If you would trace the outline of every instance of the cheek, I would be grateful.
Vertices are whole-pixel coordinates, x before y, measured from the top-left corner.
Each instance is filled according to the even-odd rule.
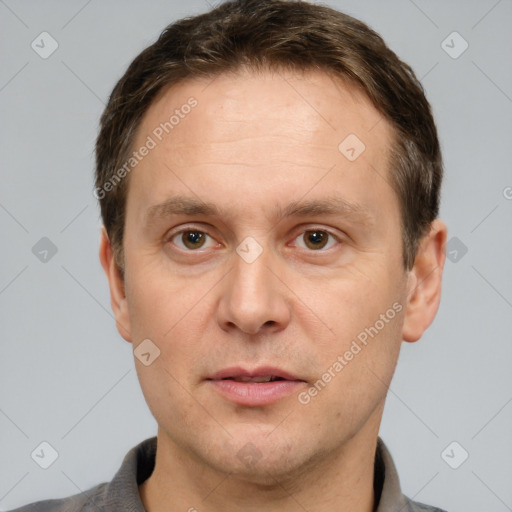
[[[204,276],[200,278],[186,278],[169,273],[154,265],[138,266],[134,261],[131,268],[138,269],[126,276],[126,292],[134,339],[153,338],[158,339],[167,345],[177,332],[183,333],[188,332],[192,337],[194,332],[201,330],[198,324],[198,312],[204,311],[205,303],[202,299],[215,285],[215,276]],[[204,313],[199,317],[204,319],[206,315]]]
[[[312,281],[303,285],[297,292],[298,296],[304,297],[304,301],[311,309],[331,330],[332,337],[336,337],[342,345],[357,336],[360,332],[374,324],[384,314],[391,308],[389,316],[394,318],[399,307],[393,308],[393,303],[401,301],[402,297],[400,285],[400,277],[393,274],[392,270],[370,265],[366,266],[361,265],[340,269],[336,277],[327,279],[320,283]],[[391,325],[397,322],[388,322],[385,326]]]
[[[195,367],[200,356],[201,338],[204,334],[205,328],[201,323],[209,316],[204,309],[206,302],[200,300],[205,291],[201,288],[192,290],[178,280],[162,279],[145,275],[129,281],[127,292],[135,350],[142,340],[149,339],[158,349],[158,357],[147,367],[139,361],[135,361],[140,384],[148,405],[156,419],[163,424],[170,421],[183,422],[188,414],[187,410],[191,407],[189,394]],[[174,416],[165,418],[171,411]]]
[[[205,294],[214,286],[216,281],[206,280],[193,283],[189,280],[159,273],[150,275],[142,272],[128,280],[127,295],[130,311],[134,347],[144,339],[150,339],[160,351],[158,357],[151,366],[146,367],[136,360],[137,371],[144,395],[153,415],[165,414],[169,407],[186,417],[193,385],[204,365],[203,359],[208,351],[206,344],[212,340],[204,335],[208,330],[207,324],[214,314],[212,303]]]
[[[310,348],[317,357],[317,379],[306,392],[311,397],[310,412],[318,415],[323,424],[332,424],[334,430],[338,428],[341,420],[345,428],[354,432],[359,430],[375,409],[382,405],[396,365],[401,344],[401,326],[403,322],[403,311],[400,294],[391,292],[389,287],[380,286],[373,281],[365,281],[359,279],[354,282],[333,283],[332,287],[325,288],[322,302],[326,305],[320,315],[334,332],[330,333],[325,328],[323,336],[311,340]]]
[[[169,366],[167,356],[163,353],[149,368],[137,363],[137,373],[142,392],[149,408],[157,423],[165,428],[171,428],[175,432],[187,432],[190,428],[205,427],[205,421],[201,414],[202,410],[198,402],[190,399],[191,395],[187,389],[188,385],[182,375],[176,374],[175,369]]]
[[[393,267],[375,266],[364,266],[364,272],[359,268],[344,269],[337,279],[326,280],[321,287],[321,293],[313,293],[305,300],[326,326],[317,331],[317,336],[311,336],[311,325],[304,321],[303,328],[311,345],[309,349],[317,355],[317,367],[320,388],[325,380],[330,382],[325,387],[330,389],[324,395],[342,408],[355,409],[358,402],[367,403],[380,399],[391,379],[400,350],[404,307],[401,285],[403,278],[397,271],[393,274]]]

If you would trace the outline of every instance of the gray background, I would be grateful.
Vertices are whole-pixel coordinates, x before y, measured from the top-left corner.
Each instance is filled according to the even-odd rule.
[[[72,495],[112,478],[128,449],[157,432],[139,387],[130,346],[118,336],[111,314],[107,284],[97,257],[100,225],[99,211],[93,194],[93,148],[99,117],[112,87],[138,52],[154,40],[166,24],[182,16],[203,12],[209,5],[204,0],[174,1],[28,1],[0,0],[0,80],[1,158],[0,219],[1,228],[0,305],[2,336],[0,359],[0,508],[7,510],[31,501]],[[435,322],[418,343],[403,345],[398,369],[391,386],[381,431],[396,461],[405,493],[419,501],[436,504],[453,512],[512,511],[512,269],[512,136],[512,0],[450,1],[397,0],[364,2],[339,0],[328,3],[371,24],[421,78],[436,115],[446,167],[441,216],[448,224],[452,260],[446,262],[442,303]],[[48,59],[42,59],[30,46],[42,31],[48,31],[60,46]],[[43,440],[58,450],[58,459],[45,471],[30,456]],[[58,251],[42,263],[31,250],[42,237],[49,237]],[[470,44],[462,56],[451,58],[463,48],[461,39],[445,38],[455,30]],[[443,459],[441,453],[454,440],[459,445]],[[457,470],[450,467],[461,462],[464,449],[470,456]]]

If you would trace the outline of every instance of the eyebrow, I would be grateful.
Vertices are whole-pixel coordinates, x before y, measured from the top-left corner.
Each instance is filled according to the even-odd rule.
[[[373,224],[375,219],[368,207],[336,196],[332,196],[324,199],[318,199],[292,202],[283,209],[277,206],[276,218],[280,220],[289,217],[301,217],[327,215],[332,216],[340,216],[361,224]],[[167,218],[173,215],[204,216],[223,217],[223,210],[211,202],[205,202],[196,198],[178,195],[148,208],[145,215],[145,224],[149,226],[153,223]]]

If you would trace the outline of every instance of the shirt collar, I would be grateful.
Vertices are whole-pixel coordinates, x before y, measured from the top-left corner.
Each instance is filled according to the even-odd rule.
[[[112,480],[105,488],[105,512],[117,512],[121,510],[128,512],[145,512],[138,488],[151,474],[154,469],[157,444],[157,437],[152,437],[142,442],[130,450],[126,455],[120,468]],[[375,512],[393,512],[397,511],[407,512],[409,500],[402,494],[397,471],[390,453],[381,438],[378,437],[375,458],[374,485],[376,500],[378,499],[378,506]]]
[[[401,490],[398,474],[390,453],[380,436],[377,441],[377,446],[375,458],[374,484],[380,482],[380,497],[377,508],[375,512],[392,512],[397,511],[408,512],[408,500],[403,494]],[[378,489],[375,489],[375,494],[378,498]]]

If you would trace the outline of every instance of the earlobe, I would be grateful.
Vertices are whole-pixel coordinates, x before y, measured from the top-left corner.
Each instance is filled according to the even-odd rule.
[[[420,339],[426,329],[430,326],[436,315],[441,300],[442,276],[445,260],[445,249],[447,233],[446,225],[441,220],[437,219],[432,222],[430,231],[420,242],[413,268],[409,271],[407,296],[402,335],[404,341],[414,342]]]
[[[99,254],[100,261],[108,280],[110,291],[111,305],[116,321],[116,325],[119,333],[127,342],[132,342],[130,321],[125,290],[124,281],[116,264],[112,248],[108,236],[104,227],[102,227]]]

